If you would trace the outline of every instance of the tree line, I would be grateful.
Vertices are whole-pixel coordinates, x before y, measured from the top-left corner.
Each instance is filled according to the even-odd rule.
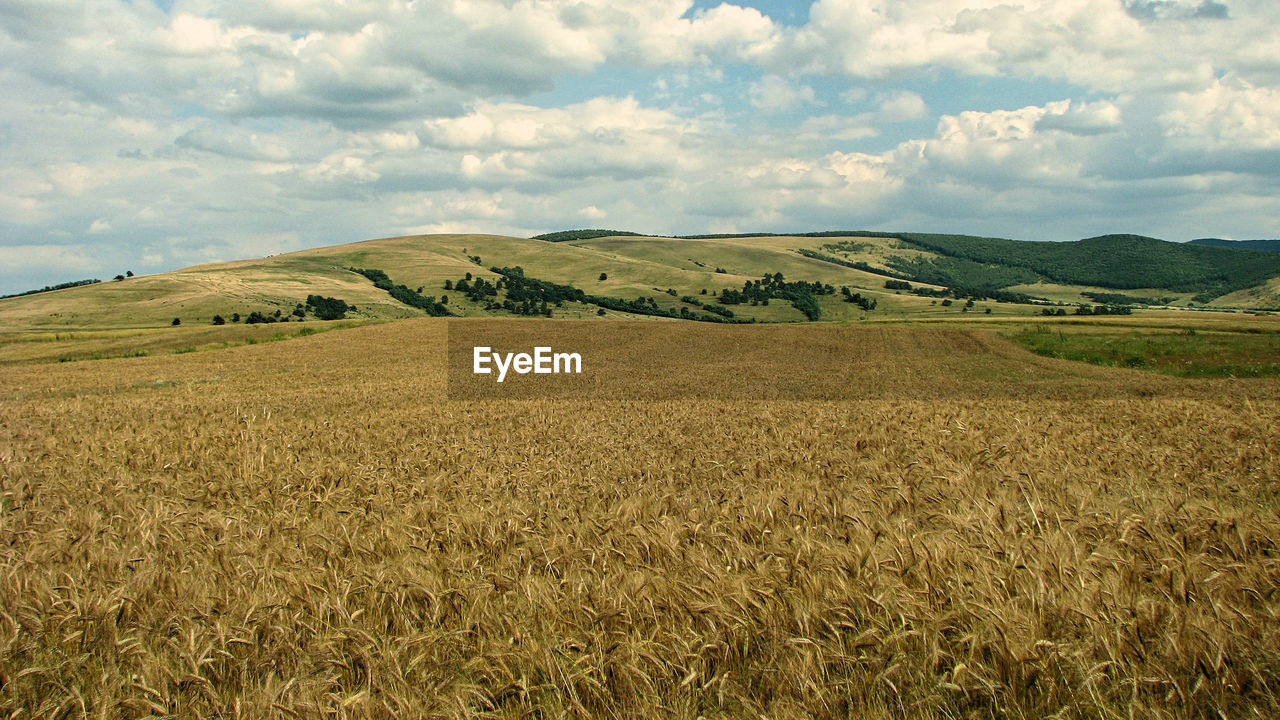
[[[404,285],[393,283],[384,271],[377,269],[364,269],[352,267],[348,269],[365,277],[373,282],[374,286],[385,291],[398,301],[404,304],[424,311],[429,315],[438,317],[451,315],[445,304],[411,289]]]

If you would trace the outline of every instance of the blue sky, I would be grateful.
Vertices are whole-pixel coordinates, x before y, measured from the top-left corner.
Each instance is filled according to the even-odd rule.
[[[131,270],[138,273],[407,233],[486,232],[525,235],[580,226],[662,233],[860,229],[957,232],[1040,240],[1069,240],[1110,232],[1133,232],[1179,241],[1203,237],[1280,237],[1280,44],[1280,4],[1259,0],[822,0],[814,3],[564,0],[386,0],[229,2],[217,0],[0,0],[0,293]]]

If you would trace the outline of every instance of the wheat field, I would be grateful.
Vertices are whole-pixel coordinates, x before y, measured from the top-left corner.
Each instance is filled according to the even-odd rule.
[[[587,358],[643,324],[652,374],[615,394],[475,400],[450,395],[446,375],[446,321],[425,319],[359,327],[280,342],[177,355],[6,367],[0,378],[0,712],[4,717],[441,718],[1268,718],[1280,713],[1280,380],[1182,380],[1036,357],[988,334],[955,329],[766,327],[696,328],[677,323],[607,323]],[[770,379],[751,360],[757,348],[787,348],[790,384],[753,398],[751,388]],[[727,394],[656,382],[692,365]],[[485,331],[527,337],[530,321],[495,321]],[[721,333],[695,353],[678,333]],[[572,324],[542,323],[554,335]]]

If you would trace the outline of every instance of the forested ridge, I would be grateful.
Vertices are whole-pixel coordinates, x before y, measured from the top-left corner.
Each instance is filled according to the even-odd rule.
[[[1280,252],[1280,239],[1234,240],[1230,240],[1219,238],[1201,238],[1189,241],[1189,244],[1247,250],[1256,250]]]
[[[1194,292],[1202,302],[1236,290],[1256,285],[1280,274],[1280,255],[1256,252],[1242,252],[1211,246],[1174,243],[1137,235],[1107,235],[1070,242],[1031,242],[957,235],[904,233],[898,236],[904,241],[947,257],[1028,270],[1050,281],[1067,284],[1096,286],[1119,289],[1160,288],[1178,292]]]

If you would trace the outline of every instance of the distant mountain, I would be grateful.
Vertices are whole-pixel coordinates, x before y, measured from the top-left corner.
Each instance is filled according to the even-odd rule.
[[[1268,239],[1235,241],[1218,238],[1202,238],[1191,241],[1187,244],[1237,249],[1272,251],[1280,252],[1280,239]]]

